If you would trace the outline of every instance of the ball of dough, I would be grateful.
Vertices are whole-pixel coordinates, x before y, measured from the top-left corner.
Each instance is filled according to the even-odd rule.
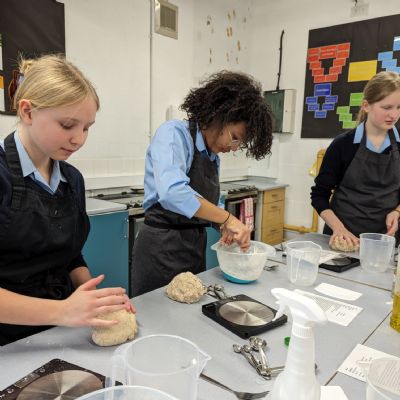
[[[356,245],[352,245],[348,244],[346,240],[338,237],[339,236],[336,236],[330,246],[333,250],[344,252],[353,252],[358,250],[360,246]]]
[[[166,290],[167,296],[171,299],[179,302],[192,303],[198,302],[203,295],[207,291],[201,280],[191,272],[185,272],[179,274],[173,278],[171,282],[167,285]]]
[[[134,338],[137,331],[138,330],[136,322],[135,314],[124,309],[117,311],[100,315],[99,318],[105,320],[119,320],[118,324],[107,327],[93,327],[92,336],[94,343],[100,346],[107,346],[118,345]]]

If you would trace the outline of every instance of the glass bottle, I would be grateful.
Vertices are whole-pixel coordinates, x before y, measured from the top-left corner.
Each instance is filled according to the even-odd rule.
[[[393,299],[393,308],[391,317],[390,322],[390,326],[394,329],[400,332],[400,254],[398,257],[397,263],[397,267],[394,280]]]

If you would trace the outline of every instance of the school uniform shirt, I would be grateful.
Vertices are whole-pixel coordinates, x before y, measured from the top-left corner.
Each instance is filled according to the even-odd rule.
[[[144,187],[145,191],[143,206],[146,211],[158,202],[165,209],[183,215],[188,218],[192,218],[201,205],[196,196],[202,198],[202,196],[190,187],[190,180],[188,174],[193,161],[194,153],[193,141],[190,134],[187,121],[171,120],[161,125],[158,129],[146,154]],[[207,151],[204,139],[199,129],[196,130],[196,148],[203,156],[208,158],[217,165],[218,171],[220,167],[220,160],[218,155]],[[218,206],[223,208],[223,204],[219,202]],[[153,173],[157,169],[157,174]]]

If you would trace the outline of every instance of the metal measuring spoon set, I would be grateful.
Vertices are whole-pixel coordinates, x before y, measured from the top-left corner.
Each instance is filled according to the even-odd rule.
[[[249,344],[242,345],[233,344],[233,350],[235,353],[239,353],[243,355],[249,363],[257,372],[261,376],[265,379],[268,380],[277,375],[284,370],[284,366],[274,367],[270,367],[264,350],[267,348],[267,342],[260,337],[254,336],[249,337]]]

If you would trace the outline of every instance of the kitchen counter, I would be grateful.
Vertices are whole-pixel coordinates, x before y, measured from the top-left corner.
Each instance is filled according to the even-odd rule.
[[[376,287],[382,289],[392,291],[393,273],[394,264],[393,264],[383,273],[366,271],[359,266],[350,269],[340,273],[320,268],[319,272],[322,274],[334,276],[340,279],[344,279]],[[298,234],[287,242],[296,241],[311,241],[321,246],[323,250],[333,251],[329,246],[330,235],[315,233]],[[272,259],[279,262],[286,263],[286,258],[282,256],[282,252],[277,251],[276,257]],[[359,251],[346,253],[348,256],[359,259]],[[344,253],[338,252],[338,253],[342,254]]]
[[[233,181],[229,181],[230,184],[245,185],[254,186],[260,191],[272,190],[274,189],[285,188],[289,186],[288,184],[280,183],[282,182],[277,182],[276,179],[261,177],[254,177],[250,176],[243,180]]]
[[[120,204],[108,201],[87,197],[86,200],[86,211],[88,215],[91,215],[107,213],[118,211],[126,210],[127,208],[128,207],[124,204]]]
[[[248,364],[244,358],[232,351],[232,343],[245,344],[245,340],[239,337],[202,314],[200,306],[216,300],[208,296],[204,296],[199,303],[189,305],[175,302],[167,298],[162,288],[134,299],[139,327],[138,337],[160,333],[182,336],[192,341],[212,357],[205,369],[206,374],[237,390],[257,392],[270,389],[275,381],[263,381]],[[98,347],[91,342],[89,329],[57,327],[0,348],[0,368],[3,372],[0,376],[0,389],[5,388],[52,358],[60,358],[106,375],[110,372],[110,359],[116,347]],[[316,327],[316,360],[319,370],[317,378],[321,384],[327,384],[335,374],[337,369],[356,344],[366,342],[371,334],[391,312],[390,295],[387,291],[320,273],[314,286],[305,289],[313,293],[315,285],[325,282],[359,292],[364,294],[353,303],[364,309],[347,328],[331,323]],[[287,279],[286,265],[280,263],[274,271],[264,271],[258,281],[243,286],[225,281],[218,267],[198,275],[205,284],[222,283],[228,295],[244,294],[275,308],[275,300],[270,291],[273,287],[296,288]],[[282,326],[259,335],[267,340],[269,348],[267,354],[272,366],[284,365],[287,350],[283,343],[284,337],[290,335],[291,323]],[[221,400],[233,400],[233,395],[200,379],[198,400],[216,399]],[[394,349],[389,345],[392,354],[400,356],[398,346]],[[349,397],[350,400],[363,397]]]

